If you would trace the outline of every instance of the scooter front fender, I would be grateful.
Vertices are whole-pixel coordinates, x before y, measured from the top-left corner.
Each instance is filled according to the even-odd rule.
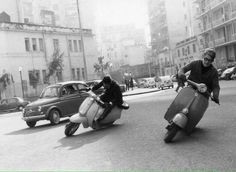
[[[180,127],[182,128],[186,128],[185,127],[187,123],[188,119],[186,115],[182,113],[177,113],[174,117],[172,121],[174,122],[172,123],[174,123]]]
[[[71,116],[69,120],[71,121],[69,122],[78,123],[83,123],[87,121],[87,118],[80,115],[80,113],[76,113],[78,114],[73,114],[75,115]]]

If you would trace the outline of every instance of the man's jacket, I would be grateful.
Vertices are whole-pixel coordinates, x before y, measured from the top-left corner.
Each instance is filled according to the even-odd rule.
[[[123,100],[122,93],[120,89],[120,87],[116,82],[112,80],[111,84],[109,89],[106,89],[104,94],[100,97],[102,101],[107,102],[112,102],[113,105],[116,105],[121,106],[123,104]],[[92,88],[92,91],[96,90],[103,86],[103,81],[102,81],[96,85]]]

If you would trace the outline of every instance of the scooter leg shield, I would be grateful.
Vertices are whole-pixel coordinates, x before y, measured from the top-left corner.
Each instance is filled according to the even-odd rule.
[[[70,121],[74,123],[82,123],[88,120],[87,119],[86,117],[83,117],[79,114],[81,113],[78,113],[70,117]]]
[[[186,125],[188,120],[186,115],[183,114],[183,113],[179,113],[175,115],[172,121],[174,122],[172,123],[174,123],[180,127],[183,128],[185,128]]]

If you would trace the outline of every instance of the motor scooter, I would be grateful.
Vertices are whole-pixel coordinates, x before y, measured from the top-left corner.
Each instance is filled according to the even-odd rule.
[[[172,103],[169,107],[164,117],[169,123],[169,125],[165,128],[167,129],[167,133],[165,135],[164,140],[167,144],[168,143],[172,141],[176,135],[178,131],[183,130],[189,135],[201,119],[203,116],[207,108],[209,103],[208,101],[209,97],[210,97],[212,101],[215,101],[208,91],[207,92],[207,87],[205,84],[201,83],[199,84],[190,80],[187,80],[188,84],[188,86],[184,87],[178,94]]]
[[[129,107],[128,103],[124,101],[124,102],[121,107],[115,106],[107,116],[103,119],[98,122],[93,122],[96,120],[101,116],[104,111],[105,107],[105,103],[99,99],[101,98],[91,91],[88,91],[89,97],[86,98],[80,106],[79,109],[79,113],[75,114],[69,118],[70,122],[65,126],[65,132],[64,132],[66,136],[70,136],[74,134],[81,124],[82,124],[84,128],[86,128],[90,127],[93,129],[97,129],[105,127],[112,125],[115,121],[121,117],[121,113],[124,108],[125,110],[129,109]]]

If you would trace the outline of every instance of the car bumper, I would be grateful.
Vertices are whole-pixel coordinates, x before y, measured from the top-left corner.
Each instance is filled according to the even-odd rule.
[[[46,115],[41,115],[37,116],[32,116],[26,117],[22,117],[23,120],[28,122],[31,121],[37,121],[46,119]]]

